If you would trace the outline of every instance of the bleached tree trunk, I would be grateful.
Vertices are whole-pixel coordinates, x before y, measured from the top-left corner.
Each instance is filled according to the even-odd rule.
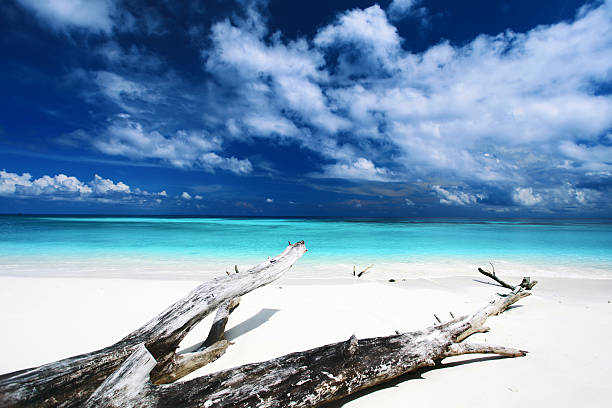
[[[97,351],[69,358],[45,365],[0,376],[0,407],[66,407],[81,406],[105,380],[119,369],[125,378],[135,371],[123,365],[131,355],[150,355],[155,363],[150,371],[159,383],[183,375],[200,367],[211,359],[223,354],[228,343],[219,337],[208,347],[186,356],[176,355],[175,351],[186,334],[207,315],[227,302],[279,278],[307,251],[302,241],[288,246],[281,254],[262,263],[243,273],[221,277],[202,284],[143,326],[113,345]],[[172,367],[181,368],[181,372],[174,373]],[[217,335],[211,332],[212,339]]]
[[[156,362],[143,343],[113,376],[109,377],[88,401],[86,407],[271,407],[315,407],[423,367],[434,365],[436,361],[451,356],[474,353],[492,353],[510,357],[524,356],[527,352],[500,346],[462,343],[470,334],[489,330],[484,325],[487,318],[502,312],[518,300],[530,294],[520,287],[505,296],[499,296],[488,304],[471,315],[465,316],[415,332],[358,340],[354,336],[346,341],[327,345],[307,351],[294,353],[264,362],[245,365],[196,378],[189,381],[163,385],[155,385],[148,381],[148,374]]]

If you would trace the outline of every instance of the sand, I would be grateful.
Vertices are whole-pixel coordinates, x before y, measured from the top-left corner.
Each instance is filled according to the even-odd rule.
[[[612,279],[569,279],[543,277],[531,296],[522,300],[519,306],[489,320],[492,332],[473,336],[473,341],[493,343],[528,350],[528,357],[509,359],[475,355],[445,360],[443,367],[406,375],[390,383],[334,403],[329,406],[353,408],[396,407],[417,404],[436,407],[515,406],[609,406],[612,374],[612,355],[608,352],[612,332]],[[246,363],[264,360],[292,352],[347,339],[353,334],[360,338],[423,328],[434,323],[433,312],[441,317],[469,313],[484,305],[501,288],[485,283],[485,277],[471,276],[400,280],[394,283],[377,280],[373,274],[359,280],[351,277],[324,280],[285,278],[246,295],[229,320],[227,335],[234,343],[223,357],[184,379]],[[194,281],[17,277],[0,277],[0,328],[0,374],[37,365],[109,345],[144,323],[199,283]],[[181,346],[188,346],[205,338],[211,315],[187,336]]]

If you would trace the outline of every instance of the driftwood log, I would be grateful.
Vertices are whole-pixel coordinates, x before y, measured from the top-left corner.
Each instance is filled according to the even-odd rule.
[[[277,257],[269,259],[245,272],[215,279],[201,285],[143,326],[113,345],[97,351],[61,360],[53,363],[0,376],[0,407],[80,407],[112,373],[116,377],[128,358],[142,352],[144,346],[155,362],[150,371],[150,378],[158,384],[179,378],[221,356],[229,344],[222,336],[228,314],[236,304],[238,297],[280,278],[307,250],[302,241],[289,246]],[[205,347],[182,354],[175,354],[180,342],[193,327],[211,312],[220,308]]]
[[[526,356],[526,351],[499,346],[464,342],[471,334],[489,331],[485,324],[488,317],[499,314],[531,292],[519,284],[508,295],[500,295],[471,315],[457,317],[416,332],[398,333],[392,336],[358,339],[353,336],[345,341],[287,355],[263,362],[236,367],[182,382],[172,382],[222,354],[228,346],[223,334],[227,318],[238,302],[237,297],[276,278],[291,266],[306,251],[303,241],[290,246],[280,255],[244,273],[236,274],[202,285],[147,324],[115,345],[103,350],[29,370],[5,375],[0,380],[0,406],[27,406],[152,407],[316,407],[421,368],[430,366],[447,357],[475,353],[490,353],[511,357]],[[174,353],[179,342],[194,324],[215,307],[219,308],[209,335],[205,341],[180,354]]]
[[[463,343],[466,338],[472,334],[490,330],[484,324],[488,317],[502,312],[518,300],[531,294],[523,288],[517,288],[507,295],[498,297],[476,312],[420,331],[358,340],[354,336],[346,341],[327,345],[306,351],[294,353],[264,362],[246,365],[199,377],[189,381],[160,385],[151,384],[149,374],[157,362],[143,342],[117,371],[105,381],[86,403],[86,407],[308,407],[316,407],[423,367],[434,366],[436,362],[450,356],[478,353],[490,353],[511,357],[526,356],[526,351],[487,344]]]

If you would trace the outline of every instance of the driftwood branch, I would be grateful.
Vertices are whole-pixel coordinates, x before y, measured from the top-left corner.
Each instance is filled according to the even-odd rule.
[[[517,288],[506,296],[499,296],[471,315],[455,318],[450,321],[419,331],[359,340],[353,336],[346,341],[287,355],[261,363],[249,364],[196,378],[192,380],[159,386],[149,383],[139,383],[154,362],[154,356],[138,349],[137,358],[126,360],[124,372],[132,377],[110,378],[85,405],[91,407],[118,407],[123,406],[160,407],[315,407],[423,367],[434,366],[435,362],[447,357],[475,353],[492,353],[510,357],[525,356],[525,351],[500,346],[460,343],[473,333],[482,331],[487,318],[502,312],[518,300],[530,294],[523,288]],[[130,400],[125,400],[128,394],[135,396]]]
[[[230,344],[224,337],[225,333],[225,328],[231,313],[239,304],[241,298],[235,298],[225,302],[219,307],[206,340],[200,344],[173,355],[171,359],[161,364],[157,364],[151,373],[151,381],[156,384],[161,384],[173,382],[221,357],[225,352]]]
[[[361,277],[364,274],[375,265],[371,264],[361,271],[356,275],[357,277]],[[353,276],[355,276],[355,266],[353,268]]]
[[[509,284],[501,279],[496,275],[494,266],[491,262],[492,269],[489,271],[479,267],[478,270],[480,273],[492,279],[498,283],[502,286],[511,290],[513,290],[517,287],[521,287],[525,289],[530,290],[539,282],[535,281],[531,281],[530,277],[524,277],[519,285],[513,285]]]
[[[136,375],[133,366],[125,367],[124,362],[130,357],[130,364],[135,362],[135,352],[141,357],[149,353],[155,362],[148,372],[161,372],[160,378],[153,376],[158,381],[165,382],[173,371],[167,368],[176,366],[178,371],[174,374],[179,378],[186,374],[179,369],[199,367],[209,359],[213,359],[222,354],[229,343],[225,340],[219,339],[211,345],[190,355],[177,355],[175,351],[186,334],[207,315],[227,302],[279,278],[307,251],[303,241],[287,247],[281,254],[258,265],[243,273],[217,278],[201,285],[143,326],[113,345],[97,351],[65,359],[38,367],[0,376],[0,407],[42,407],[55,406],[64,407],[81,406],[105,380],[109,380],[113,377],[117,380],[116,370],[121,367],[124,371],[121,378]]]

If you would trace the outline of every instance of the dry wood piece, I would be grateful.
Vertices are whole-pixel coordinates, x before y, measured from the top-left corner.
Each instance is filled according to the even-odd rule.
[[[264,362],[246,365],[196,378],[189,381],[157,386],[142,380],[155,364],[155,358],[141,346],[121,367],[122,376],[111,376],[87,403],[87,407],[268,407],[315,407],[391,379],[422,367],[433,366],[435,362],[447,357],[475,353],[492,353],[510,357],[520,357],[526,355],[525,351],[500,346],[479,344],[461,343],[469,335],[484,330],[484,323],[488,317],[502,312],[515,302],[530,294],[520,287],[505,296],[499,296],[488,304],[471,315],[460,317],[419,331],[359,340],[353,336],[345,342],[331,344],[306,351],[290,354]]]
[[[175,363],[177,368],[197,367],[209,357],[214,357],[216,352],[222,354],[227,345],[221,340],[213,344],[208,352],[202,351],[198,354],[178,358],[175,352],[180,342],[191,329],[207,315],[227,302],[275,280],[284,274],[306,251],[305,243],[302,241],[289,246],[279,255],[252,268],[247,272],[214,279],[199,286],[149,322],[112,346],[93,352],[69,358],[45,365],[0,376],[0,407],[57,407],[81,406],[104,381],[121,367],[125,361],[137,351],[140,356],[150,353],[156,362],[150,371],[168,374],[167,367],[172,367]]]
[[[174,355],[170,361],[164,364],[156,366],[151,372],[151,381],[156,384],[161,384],[173,382],[217,359],[224,354],[230,343],[224,337],[225,333],[225,329],[229,316],[239,304],[241,298],[235,298],[225,302],[219,307],[206,340],[200,344],[196,345]]]
[[[531,281],[530,277],[524,277],[519,285],[514,286],[507,283],[496,276],[494,266],[491,262],[490,264],[492,268],[491,271],[485,270],[481,268],[478,268],[478,271],[482,274],[494,280],[502,286],[511,290],[513,290],[517,287],[522,287],[528,290],[530,290],[539,282],[535,281]]]
[[[375,265],[372,264],[368,266],[356,275],[358,277],[360,277]],[[355,267],[354,265],[353,272],[354,277],[355,275]]]

